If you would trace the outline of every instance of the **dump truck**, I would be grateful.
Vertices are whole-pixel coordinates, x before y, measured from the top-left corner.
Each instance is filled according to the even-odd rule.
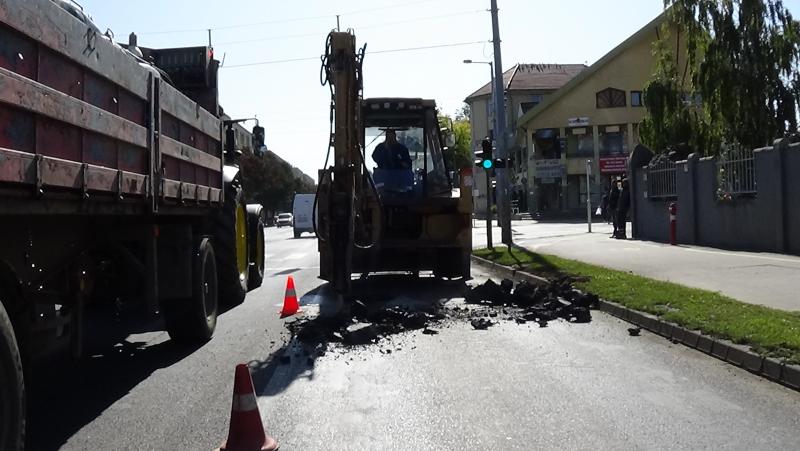
[[[126,44],[117,44],[110,33],[102,33],[75,3],[61,0],[3,0],[0,4],[0,382],[0,450],[13,450],[22,447],[25,415],[25,373],[53,352],[70,352],[77,357],[83,353],[84,340],[92,325],[85,312],[101,304],[115,311],[139,311],[163,314],[167,332],[174,341],[203,342],[213,335],[220,306],[242,303],[247,291],[260,285],[264,274],[264,218],[261,205],[246,205],[237,160],[244,146],[258,153],[264,151],[264,129],[255,124],[252,143],[236,143],[235,125],[247,121],[227,118],[218,104],[217,72],[220,65],[209,46],[152,50],[138,46],[134,35]]]
[[[365,277],[375,273],[401,272],[417,276],[423,271],[431,271],[436,277],[469,279],[470,275],[472,195],[471,169],[467,169],[458,174],[448,168],[446,160],[448,131],[440,127],[434,100],[417,98],[379,98],[363,99],[363,78],[362,69],[365,46],[356,51],[355,36],[348,32],[332,32],[328,38],[323,59],[323,81],[331,87],[332,128],[331,147],[333,165],[320,170],[317,199],[318,209],[317,231],[320,254],[320,277],[330,282],[335,292],[343,296],[350,292],[353,275]]]

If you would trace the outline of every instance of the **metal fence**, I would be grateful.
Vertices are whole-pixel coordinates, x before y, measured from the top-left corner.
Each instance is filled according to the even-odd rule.
[[[676,169],[676,163],[665,158],[654,162],[646,169],[645,174],[647,186],[647,198],[668,198],[677,196]]]
[[[745,195],[753,195],[757,193],[756,185],[755,166],[754,154],[752,150],[747,149],[729,148],[718,159],[716,164],[717,170],[717,189],[718,197],[723,198],[730,198]]]

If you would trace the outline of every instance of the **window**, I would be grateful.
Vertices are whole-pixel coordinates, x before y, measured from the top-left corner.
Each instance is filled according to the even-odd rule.
[[[525,114],[539,104],[541,102],[522,102],[520,105],[520,116],[524,115]]]
[[[533,95],[529,97],[529,101],[523,102],[520,103],[520,110],[522,116],[538,105],[543,101],[543,95]]]
[[[603,127],[601,132],[599,141],[600,149],[600,155],[603,156],[624,154],[628,152],[628,141],[627,125],[625,124],[613,126],[611,125]]]
[[[608,88],[601,91],[596,94],[596,105],[598,109],[607,108],[611,108],[626,107],[626,95],[625,91],[612,88]]]
[[[630,103],[632,107],[639,107],[643,106],[642,95],[642,91],[631,91],[631,101]]]
[[[594,157],[594,141],[592,128],[574,128],[568,131],[568,136],[567,151],[568,157]]]
[[[562,150],[561,142],[558,136],[558,129],[539,129],[532,136],[534,143],[534,147],[539,154],[535,158],[550,159],[560,159]]]

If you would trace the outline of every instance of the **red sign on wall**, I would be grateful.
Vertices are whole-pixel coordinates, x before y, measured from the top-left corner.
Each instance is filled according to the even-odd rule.
[[[601,174],[616,174],[623,173],[627,171],[627,166],[628,156],[615,156],[613,157],[601,157],[599,161],[599,166]]]

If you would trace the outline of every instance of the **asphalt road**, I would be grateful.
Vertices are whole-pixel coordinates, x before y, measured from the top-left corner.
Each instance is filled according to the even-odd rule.
[[[345,449],[350,450],[409,449],[431,450],[502,449],[795,449],[800,425],[800,394],[648,333],[630,338],[624,322],[596,312],[592,324],[551,323],[548,328],[504,322],[486,331],[474,331],[468,323],[448,322],[437,335],[424,335],[418,331],[395,336],[379,344],[346,351],[334,349],[309,362],[304,356],[295,357],[296,343],[289,342],[278,314],[288,273],[293,275],[307,316],[331,303],[331,298],[318,278],[316,242],[313,238],[291,239],[291,229],[267,229],[268,276],[261,288],[249,294],[244,304],[221,315],[214,339],[198,349],[177,348],[155,322],[122,321],[102,330],[117,339],[96,340],[89,357],[80,364],[61,362],[39,371],[32,404],[29,449],[209,450],[218,446],[227,434],[234,364],[250,362],[267,431],[281,443],[281,450]],[[389,293],[386,301],[406,303],[440,300],[459,304],[458,287],[380,278],[367,286]],[[281,365],[271,358],[290,354],[290,364]],[[477,270],[472,273],[479,281],[488,275]]]

